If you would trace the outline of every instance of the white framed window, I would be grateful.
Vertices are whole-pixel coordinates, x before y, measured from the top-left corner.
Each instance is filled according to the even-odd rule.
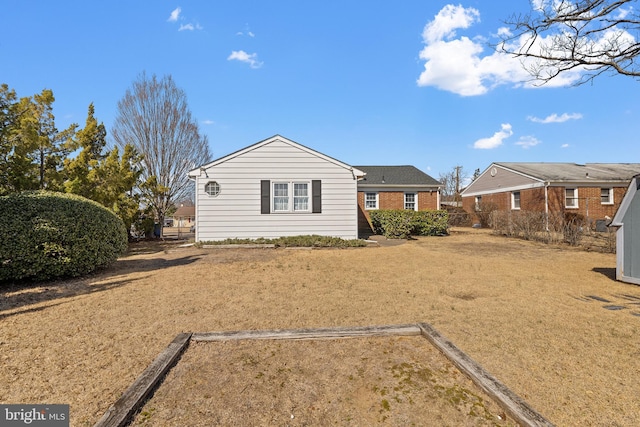
[[[521,207],[521,195],[519,191],[516,191],[511,193],[511,208],[514,210],[519,210]]]
[[[373,210],[378,209],[378,202],[379,200],[378,193],[374,192],[366,192],[365,195],[365,209],[368,210]]]
[[[309,211],[309,183],[293,183],[294,190],[293,193],[294,198],[293,209],[295,211]]]
[[[613,192],[613,188],[601,188],[601,204],[606,205],[614,204]]]
[[[272,182],[272,208],[273,212],[310,212],[310,196],[311,190],[310,182]]]
[[[565,207],[568,208],[578,208],[578,189],[576,188],[566,188],[565,191]]]
[[[476,196],[475,199],[475,209],[476,211],[480,211],[481,210],[482,196]]]
[[[220,193],[220,185],[215,181],[210,181],[205,184],[205,191],[209,196],[213,197],[217,197]]]
[[[404,193],[404,209],[407,210],[417,210],[418,204],[418,197],[417,193]]]

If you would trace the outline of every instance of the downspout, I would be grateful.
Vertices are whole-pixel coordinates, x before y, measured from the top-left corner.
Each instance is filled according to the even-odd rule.
[[[544,192],[545,196],[545,229],[548,233],[549,231],[549,213],[548,194],[548,188],[550,184],[549,182],[545,182]]]

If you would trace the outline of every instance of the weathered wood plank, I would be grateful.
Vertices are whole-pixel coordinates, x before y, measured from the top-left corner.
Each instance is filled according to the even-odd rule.
[[[346,327],[303,329],[277,330],[253,330],[222,332],[198,333],[194,333],[191,339],[194,341],[225,341],[234,340],[253,339],[257,340],[264,339],[276,340],[281,339],[293,340],[346,338],[376,336],[407,335],[421,335],[421,330],[416,324],[411,325],[399,325],[356,327]]]
[[[506,412],[510,416],[522,426],[531,427],[548,427],[553,425],[524,401],[484,369],[431,326],[425,323],[417,324],[426,338],[447,357],[464,373],[499,404]]]
[[[166,349],[161,352],[151,364],[107,411],[94,427],[121,427],[127,425],[129,420],[142,405],[168,371],[186,348],[191,338],[192,333],[181,333],[176,336]]]
[[[205,249],[257,249],[261,248],[266,249],[271,249],[275,248],[275,244],[221,244],[217,245],[203,245],[202,248]]]

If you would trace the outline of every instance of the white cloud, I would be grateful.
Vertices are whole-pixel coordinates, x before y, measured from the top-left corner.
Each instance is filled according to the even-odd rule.
[[[187,30],[192,31],[198,29],[196,30],[201,30],[204,28],[203,27],[196,23],[195,25],[191,23],[187,23],[189,24],[183,24],[179,27],[178,31],[182,31]]]
[[[418,86],[432,86],[464,96],[470,96],[481,95],[498,85],[506,83],[519,83],[527,79],[528,75],[519,62],[506,54],[495,52],[490,55],[481,56],[484,50],[484,40],[478,38],[472,39],[463,35],[456,39],[456,30],[468,28],[480,21],[480,12],[473,8],[465,8],[461,6],[447,5],[425,27],[422,34],[425,45],[418,57],[425,61],[425,69],[420,75],[417,82]],[[504,28],[497,31],[505,32]]]
[[[537,123],[547,124],[550,123],[562,123],[571,120],[578,120],[583,118],[582,114],[578,113],[564,113],[561,115],[554,113],[544,118],[540,118],[532,116],[527,117],[527,120]]]
[[[242,50],[238,51],[233,51],[226,60],[237,60],[249,64],[250,67],[255,69],[260,68],[264,62],[258,61],[256,53],[249,54]]]
[[[477,149],[493,149],[498,147],[502,144],[505,139],[509,137],[513,134],[512,127],[510,124],[502,124],[500,131],[495,132],[493,136],[487,138],[483,138],[478,140],[474,143],[473,147]]]
[[[543,61],[533,59],[519,58],[494,50],[485,53],[485,47],[488,43],[485,37],[475,36],[471,37],[457,34],[458,30],[468,30],[480,21],[479,10],[450,4],[443,7],[434,18],[425,25],[422,35],[424,46],[418,57],[425,62],[424,68],[417,81],[418,87],[431,86],[463,96],[471,96],[482,95],[500,85],[509,84],[515,87],[533,88],[538,87],[540,82],[533,80],[527,69],[544,69],[547,64]],[[622,49],[632,46],[635,40],[629,32],[614,29],[603,33],[592,48],[604,50],[615,41],[620,44]],[[580,66],[572,70],[563,72],[544,84],[544,87],[560,87],[573,85],[580,80],[586,69]],[[546,36],[538,36],[528,48],[529,52],[544,51],[546,45],[551,47],[553,38],[561,34],[552,32]],[[526,35],[503,45],[506,51],[518,52],[522,46],[528,46],[531,41]],[[492,36],[498,38],[497,43],[501,43],[510,33],[507,27],[499,27]],[[537,0],[539,7],[550,0]]]
[[[528,149],[537,145],[541,143],[541,141],[536,138],[532,136],[523,136],[514,144],[520,146],[524,149]]]
[[[561,148],[567,148],[571,146],[567,143],[563,144],[562,143]]]
[[[204,28],[200,24],[196,23],[188,23],[184,24],[180,24],[178,31],[183,31],[187,30],[188,31],[201,30]],[[178,7],[172,11],[169,18],[166,20],[169,22],[173,22],[184,21],[184,19],[181,15],[182,8]]]
[[[181,8],[179,7],[178,7],[172,11],[169,18],[166,20],[169,22],[177,22],[178,19],[181,12]]]
[[[216,123],[212,120],[208,119],[204,120],[201,122],[205,125],[212,125]]]

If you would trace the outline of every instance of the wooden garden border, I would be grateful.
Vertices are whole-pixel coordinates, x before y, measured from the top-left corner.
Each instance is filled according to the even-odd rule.
[[[142,406],[187,347],[190,341],[198,341],[265,340],[306,340],[352,338],[383,336],[409,336],[420,335],[424,337],[442,353],[460,370],[485,392],[521,426],[532,427],[553,427],[550,422],[458,348],[427,323],[358,327],[347,327],[277,330],[217,332],[201,333],[180,333],[123,394],[117,402],[111,406],[94,427],[123,427],[128,425],[134,415]]]

